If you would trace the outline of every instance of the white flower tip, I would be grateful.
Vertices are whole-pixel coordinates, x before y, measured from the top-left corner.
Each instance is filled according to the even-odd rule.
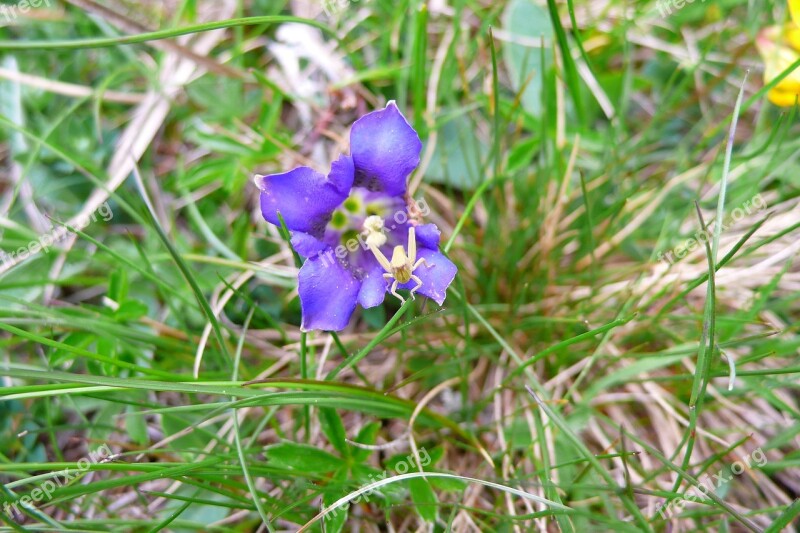
[[[372,232],[375,231],[380,231],[384,226],[384,220],[380,216],[374,215],[369,215],[365,220],[363,226],[366,229]]]
[[[382,233],[376,232],[371,232],[366,238],[365,240],[368,246],[374,246],[379,248],[385,244],[388,238]]]

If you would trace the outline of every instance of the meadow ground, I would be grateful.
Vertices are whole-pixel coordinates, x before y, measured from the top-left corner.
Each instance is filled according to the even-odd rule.
[[[541,1],[241,1],[23,0],[0,5],[0,482],[0,530],[5,531],[793,531],[800,515],[799,331],[800,143],[797,107],[771,104],[766,93],[800,64],[795,54],[767,76],[755,42],[771,26],[789,23],[787,4],[778,0]],[[393,99],[424,142],[419,167],[410,175],[407,188],[442,232],[441,249],[459,269],[442,306],[422,297],[403,305],[389,294],[382,305],[356,312],[343,332],[302,331],[297,259],[283,230],[263,220],[253,176],[308,165],[325,174],[339,153],[348,153],[350,125]]]

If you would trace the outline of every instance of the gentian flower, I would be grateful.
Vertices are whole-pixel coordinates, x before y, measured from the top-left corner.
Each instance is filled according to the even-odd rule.
[[[255,177],[259,188],[262,214],[268,222],[279,226],[279,212],[290,232],[292,246],[305,260],[298,275],[298,290],[302,312],[301,330],[322,330],[339,331],[345,328],[358,303],[366,309],[380,305],[389,291],[402,300],[396,289],[403,289],[429,297],[441,305],[457,271],[456,266],[439,251],[440,230],[433,224],[420,224],[419,215],[427,205],[407,198],[407,177],[417,167],[422,144],[416,132],[392,101],[384,109],[367,114],[353,124],[350,135],[350,155],[342,155],[333,163],[327,177],[308,167],[300,167],[285,173]]]
[[[789,10],[793,21],[784,27],[776,26],[771,26],[762,30],[756,38],[756,47],[765,64],[764,80],[767,84],[800,58],[800,0],[789,0]],[[791,73],[768,92],[768,97],[770,101],[779,106],[793,106],[800,95],[800,67]]]

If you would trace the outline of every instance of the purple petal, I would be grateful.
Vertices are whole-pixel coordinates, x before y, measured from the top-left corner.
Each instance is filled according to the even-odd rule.
[[[401,196],[406,192],[406,178],[418,165],[422,145],[418,136],[392,100],[383,110],[372,112],[358,119],[353,125],[350,136],[351,152],[355,167],[355,177],[354,186],[364,187],[372,191],[381,191],[390,196]]]
[[[435,224],[430,223],[415,226],[415,236],[417,248],[427,248],[438,251],[441,232]],[[404,223],[391,226],[389,232],[391,243],[402,245],[407,251],[408,247],[408,230],[410,224]]]
[[[418,247],[428,248],[434,250],[438,250],[441,232],[435,224],[429,223],[416,226],[415,229],[415,236]]]
[[[300,167],[285,173],[256,177],[256,182],[261,190],[261,210],[265,220],[276,225],[280,225],[277,213],[280,212],[289,230],[307,233],[315,237],[320,237],[323,233],[332,213],[348,196],[353,179],[354,171],[352,160],[349,156],[342,156],[333,164],[328,178],[308,167]]]
[[[387,289],[387,283],[383,275],[385,271],[380,265],[374,257],[370,253],[369,257],[364,256],[362,263],[365,274],[358,296],[358,303],[364,308],[370,308],[381,304],[384,300]]]
[[[330,249],[329,245],[321,240],[307,233],[306,233],[296,231],[291,234],[291,242],[292,246],[298,254],[304,258],[309,258],[318,255],[324,251]]]
[[[332,162],[330,171],[328,176],[328,180],[335,188],[337,192],[343,195],[348,196],[353,185],[354,175],[354,161],[352,157],[347,155],[342,154],[336,161]]]
[[[413,274],[419,277],[422,282],[422,284],[416,293],[424,295],[434,300],[440,305],[445,301],[447,289],[452,282],[457,272],[457,267],[446,257],[437,251],[425,248],[420,248],[417,252],[417,261],[420,258],[425,258],[428,266],[421,264],[414,270]],[[399,285],[399,288],[411,290],[417,284],[412,280],[405,284]]]
[[[359,280],[355,279],[349,270],[345,269],[338,261],[332,261],[326,256],[318,256],[307,259],[299,271],[298,282],[298,290],[301,304],[302,316],[301,330],[306,331],[313,330],[340,331],[346,327],[355,308],[361,284]]]

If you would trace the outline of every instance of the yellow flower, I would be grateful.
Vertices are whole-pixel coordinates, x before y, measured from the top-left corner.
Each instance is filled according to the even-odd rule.
[[[784,28],[773,26],[766,28],[759,33],[756,40],[756,47],[765,64],[764,81],[767,84],[800,59],[800,25],[791,24]],[[798,67],[768,92],[768,97],[770,101],[779,106],[793,106],[800,95],[800,67]],[[798,21],[800,17],[800,0],[789,0],[789,5],[793,20]]]

